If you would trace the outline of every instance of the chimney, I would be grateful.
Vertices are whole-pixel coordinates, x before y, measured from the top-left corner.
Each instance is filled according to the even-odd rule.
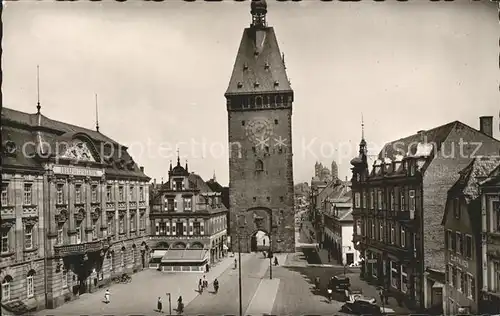
[[[140,166],[140,171],[143,172],[144,172],[144,166]]]
[[[156,187],[156,177],[155,179],[154,177],[153,182],[154,187]]]
[[[478,119],[480,119],[480,132],[487,135],[491,137],[493,136],[493,116],[482,116]]]
[[[419,130],[417,133],[419,137],[419,142],[424,142],[424,132],[426,131],[422,130]]]

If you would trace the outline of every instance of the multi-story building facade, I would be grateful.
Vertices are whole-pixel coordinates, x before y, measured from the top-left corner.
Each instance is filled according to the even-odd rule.
[[[336,195],[326,199],[324,203],[324,207],[322,211],[323,219],[323,248],[329,251],[331,258],[343,265],[349,265],[359,261],[359,251],[355,249],[353,242],[353,235],[354,223],[352,213],[352,195],[347,184],[342,183],[336,191]]]
[[[274,29],[268,26],[266,21],[267,5],[264,0],[251,1],[252,24],[244,30],[228,87],[225,95],[228,114],[228,124],[230,155],[229,162],[229,197],[231,225],[230,230],[232,249],[240,249],[244,252],[256,251],[254,242],[256,234],[260,231],[270,236],[272,251],[283,252],[295,252],[293,164],[291,135],[293,92],[287,76],[284,60],[280,52]]]
[[[481,179],[479,187],[481,206],[481,225],[482,229],[481,236],[481,256],[482,284],[480,290],[481,296],[480,313],[489,314],[500,314],[500,167],[497,166],[485,179]]]
[[[169,272],[204,272],[208,264],[213,263],[225,256],[228,248],[227,243],[227,209],[222,203],[222,193],[213,192],[200,176],[188,172],[188,165],[182,167],[178,157],[177,164],[173,169],[170,164],[169,180],[160,187],[156,196],[152,197],[150,217],[151,225],[154,229],[154,233],[150,239],[150,247],[152,251],[149,267]]]
[[[481,246],[481,201],[479,187],[479,183],[486,178],[494,169],[500,165],[500,157],[477,157],[464,169],[460,173],[460,177],[449,191],[443,221],[445,233],[445,247],[446,281],[443,305],[445,314],[452,315],[459,313],[478,314],[480,310],[480,294],[482,281]]]
[[[403,138],[385,145],[374,164],[369,171],[366,154],[366,142],[363,137],[360,146],[360,155],[352,160],[353,168],[352,188],[354,205],[353,214],[356,227],[353,238],[364,259],[360,273],[365,279],[379,283],[387,289],[390,294],[413,309],[427,309],[437,305],[442,305],[442,283],[444,283],[444,236],[441,225],[447,192],[458,178],[458,172],[468,165],[473,157],[479,155],[498,154],[500,142],[492,137],[491,123],[492,117],[482,117],[480,121],[481,129],[477,130],[457,121]]]
[[[43,116],[39,106],[37,114],[29,114],[5,108],[2,109],[2,249],[1,253],[2,307],[15,313],[43,307],[53,308],[107,283],[115,275],[134,272],[144,267],[147,256],[146,242],[148,233],[148,178],[127,152],[127,148],[99,132],[56,121]]]

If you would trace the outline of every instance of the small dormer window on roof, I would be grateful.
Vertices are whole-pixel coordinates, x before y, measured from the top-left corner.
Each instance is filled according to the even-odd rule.
[[[248,70],[248,65],[245,63],[243,66],[243,70]]]
[[[255,50],[257,51],[254,51],[254,56],[258,56],[259,55],[259,51]]]
[[[268,62],[266,62],[264,66],[264,67],[267,71],[269,68],[270,67]]]
[[[275,87],[279,86],[279,82],[278,81],[274,81],[274,85]]]
[[[260,85],[260,83],[258,81],[254,83],[254,87],[259,87]]]
[[[237,84],[237,88],[242,88],[243,84],[242,86],[242,82],[238,82]]]

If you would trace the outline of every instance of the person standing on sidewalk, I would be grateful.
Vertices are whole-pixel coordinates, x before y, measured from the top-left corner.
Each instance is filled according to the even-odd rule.
[[[234,262],[234,269],[238,268],[237,267],[237,260],[235,257]]]
[[[200,294],[203,292],[203,285],[201,277],[199,280],[198,286],[198,290]]]
[[[277,266],[278,266],[278,259],[275,255],[274,260],[274,265]]]
[[[157,310],[160,312],[162,312],[162,302],[161,297],[158,297],[157,306]]]
[[[105,292],[104,296],[105,302],[106,304],[110,303],[110,292],[108,288]]]
[[[215,294],[219,293],[218,292],[219,287],[219,283],[217,279],[215,279],[213,283]]]

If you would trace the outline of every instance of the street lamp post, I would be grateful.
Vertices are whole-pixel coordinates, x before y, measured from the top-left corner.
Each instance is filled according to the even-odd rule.
[[[242,307],[242,288],[241,269],[241,249],[240,230],[241,230],[245,228],[245,223],[240,223],[240,227],[239,225],[237,233],[238,243],[238,272],[239,292],[239,316],[243,316]]]
[[[171,309],[171,293],[166,293],[167,297],[168,295],[169,309],[169,315],[170,315],[172,314]]]
[[[274,255],[273,256],[272,245],[272,230],[277,228],[277,226],[275,225],[271,225],[271,229],[269,235],[269,253],[268,258],[269,256],[270,272],[270,279],[272,279],[272,259]]]

